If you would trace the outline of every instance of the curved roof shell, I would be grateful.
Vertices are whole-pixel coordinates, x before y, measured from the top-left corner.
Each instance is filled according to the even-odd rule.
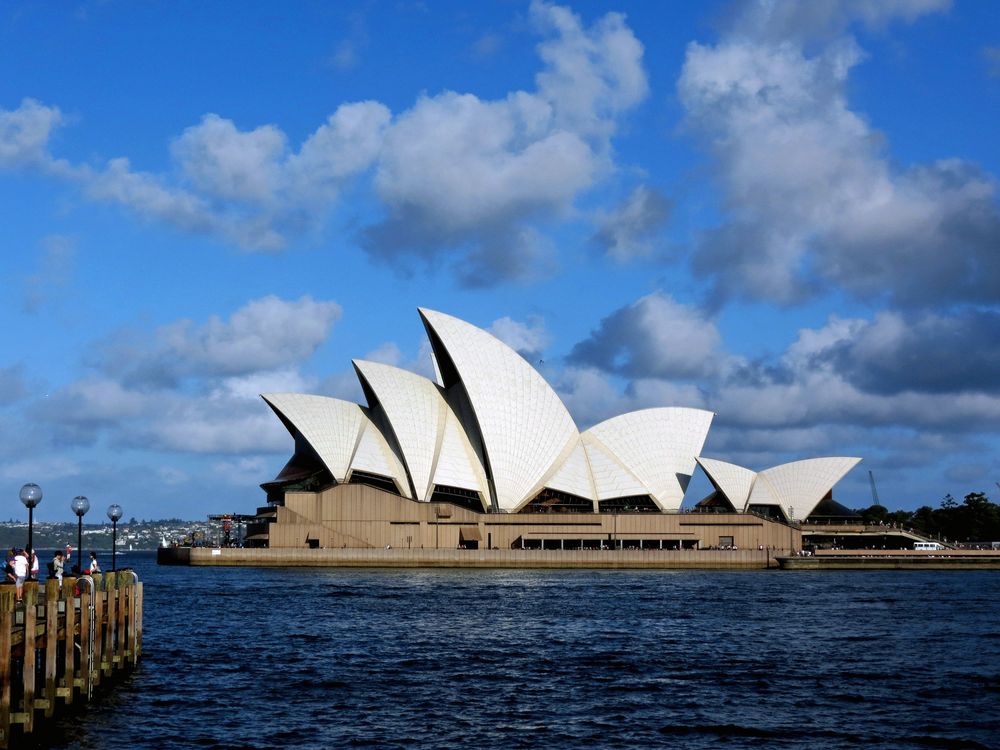
[[[349,472],[351,459],[355,451],[362,427],[368,420],[359,405],[338,399],[321,396],[290,393],[261,394],[263,398],[279,416],[291,432],[297,431],[312,447],[336,481],[345,482]]]
[[[559,397],[537,371],[512,349],[485,331],[449,315],[421,308],[420,313],[427,328],[444,386],[448,389],[460,382],[475,415],[498,508],[504,511],[515,511],[532,498],[531,494],[567,448],[579,435],[575,423]]]
[[[431,482],[433,469],[443,435],[448,406],[439,389],[432,381],[409,371],[379,363],[354,359],[353,364],[365,388],[371,410],[381,407],[399,446],[415,499],[429,500],[433,487]]]
[[[697,457],[697,462],[702,468],[715,488],[723,493],[733,506],[736,511],[745,511],[757,473],[740,465],[703,457]]]
[[[631,412],[609,419],[592,427],[585,432],[594,437],[627,467],[642,484],[661,510],[678,510],[682,502],[685,491],[696,464],[695,459],[704,445],[714,414],[706,410],[677,407],[662,407]]]
[[[778,504],[788,520],[799,520],[807,518],[838,481],[860,462],[862,458],[852,457],[823,457],[796,461],[777,466],[758,473],[748,504]]]

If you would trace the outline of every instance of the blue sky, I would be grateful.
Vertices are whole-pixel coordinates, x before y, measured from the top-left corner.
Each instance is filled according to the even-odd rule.
[[[883,505],[909,509],[976,490],[998,495],[1000,408],[1000,140],[1000,11],[994,2],[930,0],[713,3],[370,2],[356,3],[0,3],[0,190],[4,271],[0,279],[0,485],[13,519],[26,516],[16,492],[28,480],[42,485],[41,519],[71,521],[71,497],[86,493],[98,510],[115,501],[138,519],[251,511],[264,500],[258,484],[273,477],[292,451],[290,438],[257,395],[285,389],[362,400],[349,360],[363,356],[427,373],[430,360],[416,306],[446,311],[493,331],[536,363],[583,427],[630,409],[667,405],[709,408],[717,413],[704,453],[758,470],[801,457],[856,454],[866,460],[837,487],[837,498],[855,508],[871,503],[867,470],[874,472]],[[688,496],[697,501],[708,482],[696,475]]]

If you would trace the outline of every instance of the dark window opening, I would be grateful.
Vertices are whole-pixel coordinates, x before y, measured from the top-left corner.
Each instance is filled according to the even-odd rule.
[[[599,501],[599,508],[602,513],[610,512],[619,513],[624,513],[661,512],[649,495],[639,495],[637,496],[629,496]]]
[[[550,513],[554,512],[593,513],[593,502],[585,498],[550,488],[543,488],[541,492],[537,495],[523,508],[522,513]]]
[[[786,522],[785,516],[779,506],[775,505],[754,504],[747,507],[749,512],[767,519],[782,522]]]
[[[379,475],[357,470],[354,470],[351,474],[349,480],[349,484],[361,484],[374,487],[396,495],[400,494],[392,479]]]
[[[469,489],[436,484],[431,497],[431,502],[440,502],[449,503],[479,513],[484,511],[482,500],[479,493]]]

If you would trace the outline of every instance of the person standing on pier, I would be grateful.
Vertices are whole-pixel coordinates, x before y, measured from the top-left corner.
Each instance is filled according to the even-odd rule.
[[[30,575],[30,580],[38,580],[39,574],[39,563],[37,555],[32,547],[26,550],[28,556]]]
[[[64,566],[65,564],[63,552],[59,551],[56,551],[52,562],[53,574],[55,578],[59,581],[60,588],[62,585],[64,573]]]
[[[85,572],[89,574],[93,574],[101,572],[100,566],[97,560],[95,552],[90,552],[90,561],[89,568]]]
[[[23,594],[23,584],[28,574],[29,568],[28,558],[24,550],[18,550],[13,560],[12,565],[15,578],[16,594],[16,602],[21,603]]]

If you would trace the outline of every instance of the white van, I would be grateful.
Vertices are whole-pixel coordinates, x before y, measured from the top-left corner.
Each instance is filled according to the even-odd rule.
[[[941,550],[945,548],[942,544],[935,542],[915,542],[913,546],[914,550]]]

